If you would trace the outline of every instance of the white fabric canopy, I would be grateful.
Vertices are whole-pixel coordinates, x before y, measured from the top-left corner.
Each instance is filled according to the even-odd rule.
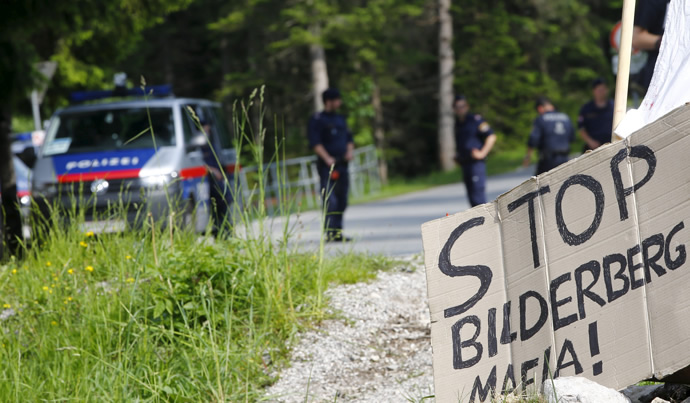
[[[625,137],[660,118],[672,110],[690,101],[690,0],[670,0],[665,27],[665,32],[651,82],[645,98],[639,108],[628,111],[625,117],[614,131],[621,137]]]

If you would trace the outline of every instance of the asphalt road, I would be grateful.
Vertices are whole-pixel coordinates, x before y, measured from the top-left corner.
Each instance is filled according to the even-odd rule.
[[[459,177],[457,184],[447,185],[384,200],[347,207],[344,221],[345,235],[354,238],[354,242],[345,244],[328,243],[325,247],[328,254],[343,251],[367,252],[392,256],[412,255],[422,252],[421,225],[428,221],[465,210],[470,208],[464,185]],[[291,240],[294,246],[307,250],[318,250],[319,246],[321,218],[319,212],[312,211],[290,216],[289,228],[293,233]],[[534,173],[534,168],[530,167],[511,173],[490,177],[487,184],[487,197],[492,200],[527,180]],[[280,218],[273,221],[273,227],[277,232],[284,224],[284,219]]]

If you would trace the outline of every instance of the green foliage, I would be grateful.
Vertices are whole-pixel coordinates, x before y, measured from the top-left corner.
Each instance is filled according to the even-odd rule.
[[[266,110],[267,125],[285,128],[279,142],[285,145],[287,157],[309,154],[305,133],[308,118],[312,111],[309,45],[316,43],[325,47],[330,83],[343,91],[349,124],[359,145],[373,144],[373,92],[378,89],[382,97],[386,152],[392,175],[414,176],[435,169],[437,156],[437,2],[430,0],[311,0],[307,1],[247,0],[232,2],[220,0],[111,0],[100,2],[82,0],[75,2],[11,2],[8,14],[1,16],[3,37],[9,38],[12,54],[0,53],[0,66],[12,66],[12,70],[27,71],[34,60],[53,59],[60,64],[47,96],[44,114],[65,103],[69,90],[110,87],[114,71],[125,71],[134,79],[143,74],[153,83],[172,83],[177,95],[222,100],[230,111],[233,100],[247,96],[257,86],[266,85],[271,95],[270,108]],[[498,151],[508,150],[525,141],[535,115],[532,101],[538,94],[552,97],[559,108],[573,116],[590,95],[588,84],[593,77],[604,75],[613,83],[608,56],[608,32],[620,16],[621,0],[534,0],[522,1],[469,0],[453,5],[456,91],[466,94],[475,112],[483,114],[499,134]],[[13,82],[26,89],[32,78],[22,73]],[[30,113],[23,93],[19,104],[24,115]],[[272,155],[274,141],[269,140],[266,154]]]
[[[323,300],[319,294],[331,282],[356,282],[372,277],[378,268],[389,266],[389,261],[361,256],[342,256],[320,262],[316,255],[291,253],[283,247],[274,247],[265,241],[245,239],[211,240],[177,229],[171,241],[166,229],[149,228],[118,235],[92,237],[80,232],[76,224],[65,231],[57,230],[26,258],[0,267],[0,288],[5,312],[13,311],[15,315],[2,322],[3,332],[0,338],[0,358],[6,363],[0,371],[0,401],[12,401],[19,395],[21,400],[32,401],[65,399],[111,401],[141,400],[146,401],[232,401],[257,400],[262,393],[261,387],[273,381],[267,369],[285,360],[290,342],[298,330],[323,316]]]

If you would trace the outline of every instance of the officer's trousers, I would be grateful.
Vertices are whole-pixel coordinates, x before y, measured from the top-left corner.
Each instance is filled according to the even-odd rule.
[[[346,164],[338,164],[334,169],[337,179],[334,179],[330,169],[323,164],[319,164],[318,168],[323,201],[326,207],[325,226],[326,235],[330,238],[340,236],[343,228],[343,215],[348,203],[349,180],[348,167]]]
[[[569,158],[567,154],[557,154],[559,155],[554,155],[546,157],[541,157],[539,161],[538,160],[536,175],[546,172],[568,161]]]
[[[470,161],[462,164],[463,177],[471,207],[486,203],[486,165],[485,161]]]
[[[212,175],[208,175],[207,178],[209,185],[211,209],[212,209],[212,216],[214,221],[213,234],[217,235],[222,227],[226,227],[226,231],[231,224],[230,220],[230,206],[232,203],[232,195],[230,190],[230,186],[226,185],[225,178],[218,180]],[[228,177],[228,181],[232,182],[232,177]]]

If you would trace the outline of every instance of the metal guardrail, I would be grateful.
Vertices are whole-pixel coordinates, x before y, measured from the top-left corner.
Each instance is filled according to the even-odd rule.
[[[282,192],[288,192],[289,197],[305,204],[307,209],[317,208],[320,204],[320,182],[316,165],[317,159],[315,155],[280,161],[280,171],[277,163],[265,164],[263,168],[266,207],[269,213],[274,212]],[[372,145],[355,149],[353,159],[349,164],[350,188],[350,197],[357,198],[378,192],[381,187],[381,182],[378,169],[378,160],[376,148]],[[257,188],[259,171],[257,166],[250,166],[241,168],[239,182],[244,202],[252,200],[258,190]]]

